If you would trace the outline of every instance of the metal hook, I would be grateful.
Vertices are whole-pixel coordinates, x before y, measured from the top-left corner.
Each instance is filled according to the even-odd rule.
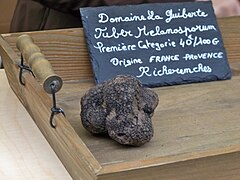
[[[62,113],[65,117],[65,114],[63,110],[63,109],[57,107],[56,104],[56,95],[55,97],[56,91],[56,83],[55,85],[54,83],[50,85],[51,89],[51,92],[53,100],[53,107],[51,109],[50,124],[52,128],[56,128],[56,126],[53,122],[54,116],[57,114]],[[34,77],[35,79],[35,76],[30,67],[26,65],[24,65],[24,59],[22,53],[21,56],[21,61],[20,65],[17,66],[20,68],[19,76],[19,80],[20,82],[24,87],[25,83],[23,81],[22,76],[23,70],[27,70],[27,71],[31,72],[31,73]]]
[[[17,66],[20,68],[19,76],[19,80],[22,85],[25,86],[25,84],[22,79],[22,76],[23,70],[27,70],[27,71],[31,72],[31,73],[34,77],[35,79],[35,76],[33,72],[32,71],[29,66],[24,65],[23,61],[24,63],[24,59],[22,53],[21,56],[21,61],[20,65]]]
[[[52,128],[56,128],[56,126],[53,122],[54,115],[61,113],[65,116],[65,114],[63,110],[63,109],[57,107],[56,104],[56,97],[55,95],[56,91],[55,86],[56,88],[55,84],[51,84],[51,90],[53,101],[53,107],[51,109],[52,113],[51,111],[50,122],[50,124]]]

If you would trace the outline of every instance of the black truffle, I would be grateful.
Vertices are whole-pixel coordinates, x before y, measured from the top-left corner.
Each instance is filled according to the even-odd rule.
[[[140,146],[150,141],[153,136],[153,128],[151,118],[158,103],[158,96],[155,92],[148,88],[142,86],[139,80],[131,76],[125,75],[120,75],[115,78],[111,80],[105,82],[90,89],[81,99],[81,117],[82,123],[85,128],[92,133],[97,134],[107,134],[113,139],[121,144],[137,146]]]

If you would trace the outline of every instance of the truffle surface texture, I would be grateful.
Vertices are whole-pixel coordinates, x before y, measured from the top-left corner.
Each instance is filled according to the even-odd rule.
[[[153,115],[154,111],[157,106],[159,101],[158,96],[155,92],[148,88],[143,87],[139,80],[131,76],[127,75],[120,75],[112,79],[96,86],[90,89],[81,99],[81,120],[84,127],[89,131],[94,134],[107,134],[114,140],[121,144],[128,145],[136,146],[140,146],[150,141],[153,136],[153,127],[151,118]]]

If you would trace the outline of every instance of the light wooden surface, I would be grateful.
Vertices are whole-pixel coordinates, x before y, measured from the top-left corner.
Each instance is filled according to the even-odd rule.
[[[8,83],[5,73],[2,68],[0,71],[0,139],[0,179],[55,179],[59,180],[64,179],[64,180],[71,179],[70,175],[68,173],[52,149],[35,124],[32,119],[11,89]]]

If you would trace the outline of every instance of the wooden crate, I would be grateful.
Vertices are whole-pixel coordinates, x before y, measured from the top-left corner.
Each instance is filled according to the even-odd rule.
[[[87,90],[94,85],[92,72],[83,32],[81,28],[73,29],[33,32],[28,33],[34,40],[51,63],[55,72],[61,76],[64,82],[63,87],[57,94],[57,105],[65,110],[66,118],[61,114],[55,115],[56,130],[49,125],[50,110],[52,106],[52,97],[44,91],[41,84],[28,72],[23,73],[25,87],[19,83],[19,74],[20,54],[16,47],[16,38],[23,33],[3,34],[0,40],[0,52],[4,62],[5,69],[10,85],[35,122],[70,174],[75,179],[164,179],[238,179],[240,175],[240,61],[240,17],[218,19],[234,77],[230,80],[156,88],[152,89],[160,96],[160,102],[153,117],[154,137],[149,143],[141,147],[129,147],[123,146],[106,137],[93,136],[82,127],[80,120],[80,99]]]

